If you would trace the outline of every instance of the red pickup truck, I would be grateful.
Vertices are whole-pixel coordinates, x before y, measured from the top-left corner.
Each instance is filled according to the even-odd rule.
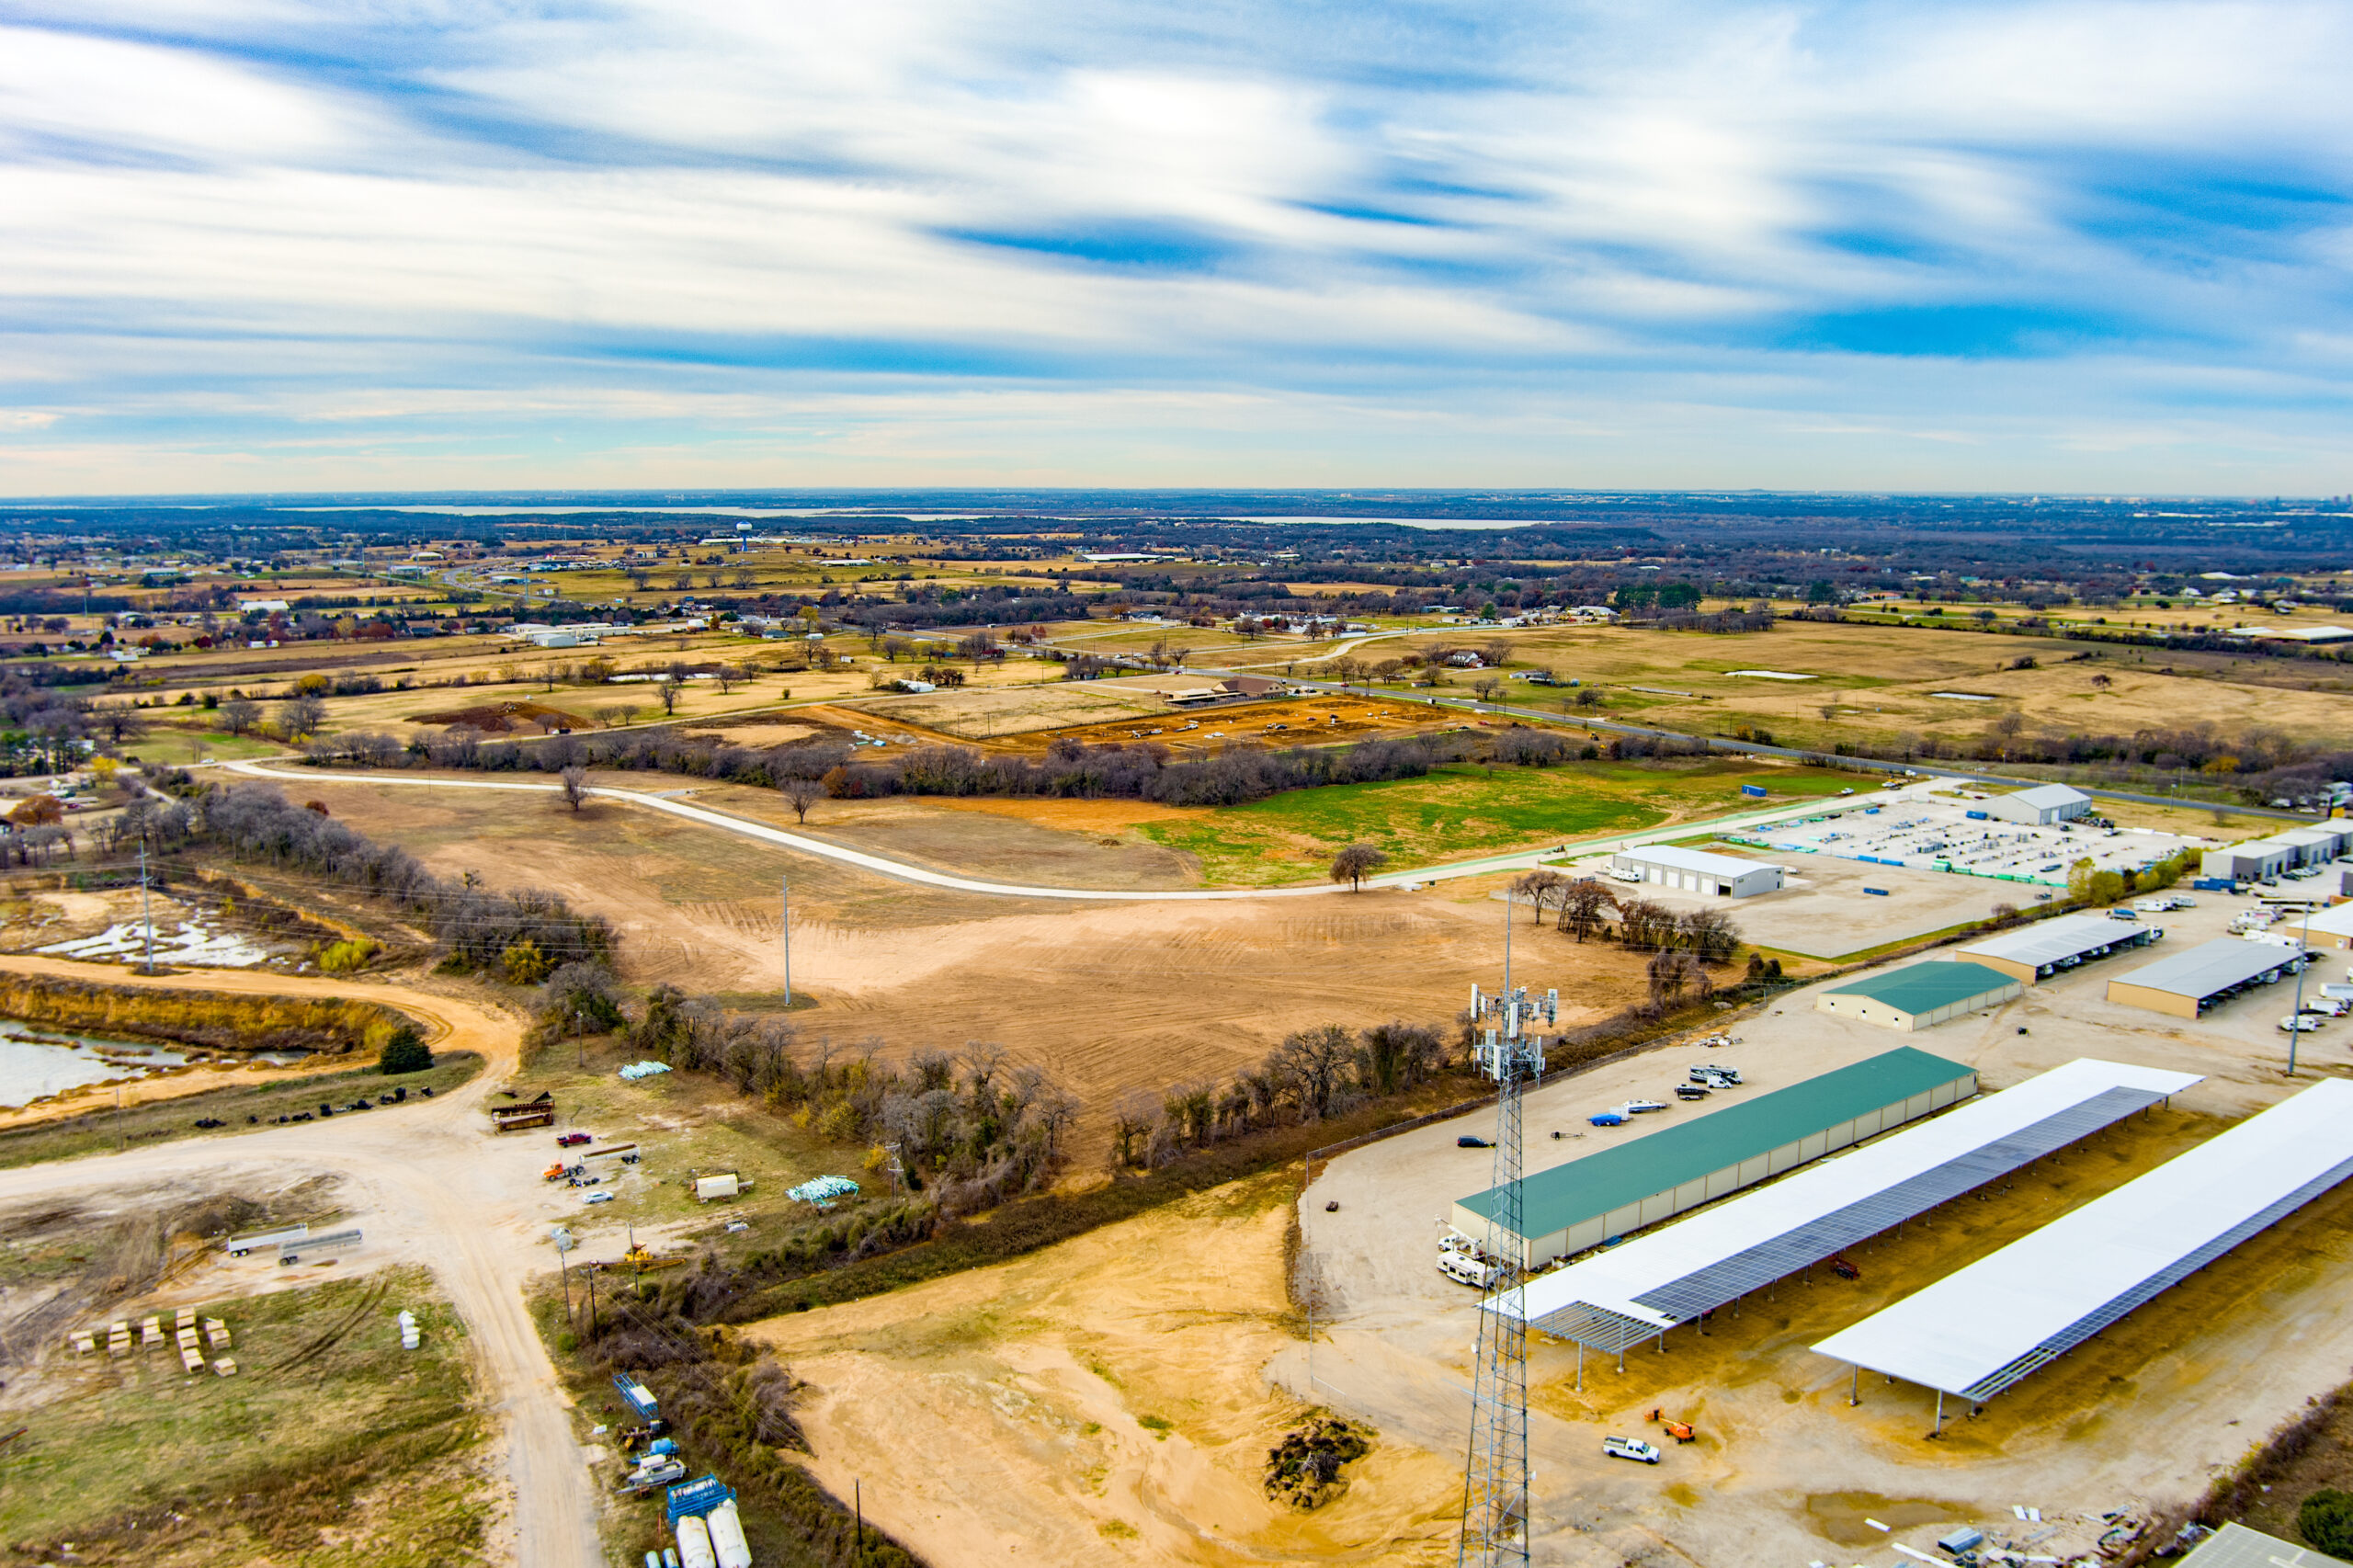
[[[594,1142],[593,1135],[584,1132],[573,1132],[561,1135],[556,1140],[559,1146],[566,1148],[587,1144]]]

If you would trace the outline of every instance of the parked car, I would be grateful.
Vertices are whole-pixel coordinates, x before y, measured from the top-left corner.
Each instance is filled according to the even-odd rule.
[[[1602,1448],[1606,1456],[1654,1465],[1660,1463],[1664,1454],[1658,1448],[1643,1440],[1614,1436],[1604,1437]]]
[[[2131,909],[2114,906],[2107,911],[2107,916],[2111,919],[2123,921],[2137,922],[2139,918],[2138,913]]]
[[[2323,1025],[2325,1019],[2309,1013],[2283,1017],[2278,1025],[2281,1031],[2290,1033],[2317,1031]]]
[[[1737,1069],[1715,1063],[1703,1063],[1689,1068],[1688,1076],[1690,1082],[1711,1087],[1738,1085],[1743,1080]]]
[[[556,1141],[560,1147],[566,1148],[587,1144],[593,1142],[593,1136],[585,1132],[573,1132],[559,1135]]]
[[[1684,1084],[1676,1086],[1674,1092],[1677,1098],[1689,1101],[1702,1100],[1710,1096],[1711,1089],[1693,1084]]]
[[[1487,1148],[1492,1146],[1487,1140],[1472,1135],[1458,1136],[1458,1148]]]
[[[588,1194],[584,1202],[590,1205],[608,1203],[614,1200],[615,1195],[608,1191],[598,1191]]]

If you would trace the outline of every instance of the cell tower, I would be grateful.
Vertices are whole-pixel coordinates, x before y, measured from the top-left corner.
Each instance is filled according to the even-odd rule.
[[[1463,1527],[1458,1554],[1458,1568],[1492,1568],[1529,1562],[1527,1360],[1527,1327],[1520,1310],[1526,1259],[1522,1229],[1522,1085],[1540,1077],[1544,1068],[1541,1038],[1528,1031],[1536,1022],[1557,1023],[1558,993],[1549,990],[1540,1001],[1510,983],[1509,905],[1506,902],[1505,990],[1490,996],[1472,987],[1471,1008],[1473,1028],[1485,1025],[1474,1051],[1475,1062],[1498,1086],[1497,1131],[1494,1141],[1494,1194],[1483,1253],[1496,1271],[1480,1310],[1472,1426],[1465,1475]]]

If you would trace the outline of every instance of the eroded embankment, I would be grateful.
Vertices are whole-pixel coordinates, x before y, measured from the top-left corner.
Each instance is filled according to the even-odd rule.
[[[75,1033],[163,1040],[223,1051],[301,1051],[335,1054],[378,1049],[404,1024],[428,1037],[435,1032],[397,1009],[372,1001],[347,998],[270,995],[118,985],[33,973],[0,971],[0,1014]]]

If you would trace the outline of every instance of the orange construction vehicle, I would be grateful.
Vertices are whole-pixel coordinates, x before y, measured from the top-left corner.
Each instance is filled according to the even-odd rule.
[[[1661,1408],[1654,1408],[1648,1413],[1648,1420],[1662,1425],[1665,1433],[1679,1443],[1686,1443],[1695,1440],[1695,1431],[1689,1424],[1665,1417]]]

